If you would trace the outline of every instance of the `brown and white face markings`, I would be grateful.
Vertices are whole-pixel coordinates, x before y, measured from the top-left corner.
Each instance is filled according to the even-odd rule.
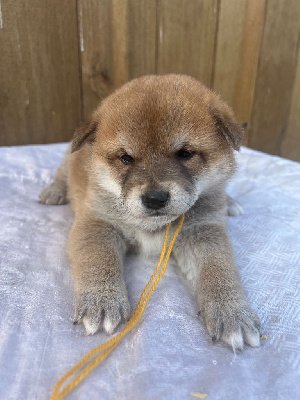
[[[191,78],[184,81],[152,76],[132,81],[106,99],[92,117],[92,134],[93,146],[92,154],[94,185],[93,198],[99,211],[122,220],[127,220],[133,225],[148,230],[154,230],[162,227],[190,209],[200,197],[213,186],[224,184],[235,168],[232,147],[238,147],[235,136],[232,132],[232,124],[239,134],[239,128],[226,105],[220,101],[216,95]]]

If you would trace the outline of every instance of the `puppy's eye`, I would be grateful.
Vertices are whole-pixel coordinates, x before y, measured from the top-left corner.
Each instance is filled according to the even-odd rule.
[[[192,158],[195,154],[195,152],[184,149],[180,149],[176,154],[176,157],[181,160],[188,160]]]
[[[134,161],[133,157],[129,156],[131,155],[125,154],[121,156],[120,159],[122,163],[126,165],[133,164],[134,162]]]

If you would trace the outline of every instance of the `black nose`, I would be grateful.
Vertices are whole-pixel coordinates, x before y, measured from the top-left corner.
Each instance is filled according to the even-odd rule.
[[[165,207],[167,202],[169,198],[170,197],[169,192],[163,191],[150,191],[146,192],[141,196],[142,202],[144,206],[150,209],[157,210],[162,208]]]

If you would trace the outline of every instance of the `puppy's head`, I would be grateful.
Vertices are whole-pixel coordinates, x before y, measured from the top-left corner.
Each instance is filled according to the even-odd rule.
[[[168,75],[164,76],[146,76],[132,81],[125,85],[103,101],[90,120],[75,132],[71,151],[78,151],[86,142],[92,145],[91,160],[94,189],[93,198],[96,203],[99,198],[99,204],[107,199],[105,212],[148,230],[155,230],[175,219],[193,206],[199,197],[216,188],[223,188],[227,180],[233,172],[235,166],[233,150],[239,148],[243,138],[243,129],[236,121],[230,108],[214,93],[192,78],[180,75]],[[112,209],[107,211],[108,203]]]

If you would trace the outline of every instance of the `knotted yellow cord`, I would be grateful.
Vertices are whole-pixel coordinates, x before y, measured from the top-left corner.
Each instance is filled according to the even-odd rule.
[[[156,268],[144,290],[143,291],[135,310],[131,318],[127,323],[122,331],[111,339],[92,350],[81,359],[79,363],[69,370],[55,385],[51,396],[51,400],[61,400],[81,382],[90,372],[108,356],[121,340],[140,320],[147,303],[152,294],[164,273],[175,241],[184,221],[184,216],[183,214],[170,242],[168,249],[167,248],[167,242],[169,229],[171,224],[168,224],[165,234],[163,246],[159,261]],[[91,358],[101,352],[103,352],[99,355],[85,367],[84,367],[79,375],[59,393],[59,391],[64,382],[70,377]],[[165,259],[161,270],[154,281],[154,279],[165,256]],[[153,281],[152,287],[150,286]]]

